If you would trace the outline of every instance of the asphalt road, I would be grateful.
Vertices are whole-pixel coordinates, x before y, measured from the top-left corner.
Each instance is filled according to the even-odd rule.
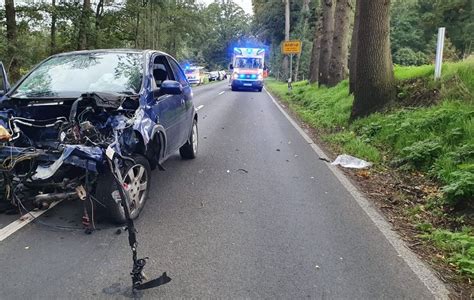
[[[168,284],[142,293],[144,299],[187,297],[199,298],[364,299],[432,299],[432,295],[333,174],[277,108],[265,92],[231,92],[225,81],[194,89],[195,103],[200,106],[199,115],[200,144],[198,158],[191,161],[182,161],[177,154],[164,164],[166,172],[154,171],[151,195],[137,223],[140,256],[150,256],[145,272],[152,278],[165,270],[173,280]],[[116,234],[116,227],[100,223],[100,230],[86,236],[80,229],[81,210],[77,202],[62,203],[43,215],[39,222],[31,223],[0,243],[0,299],[17,299],[121,298],[129,296],[131,257],[126,234]],[[57,229],[53,225],[73,227],[69,229]]]

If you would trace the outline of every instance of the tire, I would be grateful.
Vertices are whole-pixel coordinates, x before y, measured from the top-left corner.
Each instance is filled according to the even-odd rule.
[[[136,219],[139,215],[143,208],[147,199],[150,186],[151,170],[148,160],[144,157],[140,155],[134,155],[135,164],[127,161],[123,171],[124,180],[127,184],[130,197],[130,215],[132,219]],[[104,212],[107,218],[112,222],[118,224],[122,224],[126,222],[125,214],[121,202],[117,202],[116,198],[118,194],[118,188],[113,176],[109,169],[107,173],[102,175],[98,178],[95,192],[95,196],[99,202],[105,205]]]
[[[193,124],[190,135],[188,139],[184,145],[179,149],[181,157],[184,159],[192,159],[196,158],[198,150],[198,132],[197,121],[193,119]]]
[[[231,90],[233,91],[237,91],[237,88],[233,86],[231,86]]]
[[[262,92],[262,88],[258,88],[258,90],[257,88],[258,92]]]

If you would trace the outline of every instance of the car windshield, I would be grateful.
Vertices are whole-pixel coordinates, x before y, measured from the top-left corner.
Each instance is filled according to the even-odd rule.
[[[199,70],[195,69],[187,69],[189,70],[185,70],[185,74],[190,75],[195,74],[199,74]]]
[[[235,64],[237,68],[262,68],[262,59],[260,58],[250,58],[238,57],[240,58],[236,58],[236,60]]]
[[[98,52],[96,53],[84,53],[53,57],[43,63],[32,72],[16,89],[11,97],[23,98],[32,97],[77,97],[86,92],[104,92],[130,94],[136,94],[140,91],[142,79],[142,53],[114,53]]]

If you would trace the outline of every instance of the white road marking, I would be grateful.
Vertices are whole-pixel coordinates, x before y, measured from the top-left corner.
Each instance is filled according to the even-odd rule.
[[[223,91],[218,94],[219,95],[221,95],[225,93],[225,91]]]
[[[31,222],[36,218],[37,218],[61,202],[63,201],[61,200],[51,203],[51,204],[48,209],[44,210],[37,211],[33,211],[24,215],[19,219],[14,221],[0,230],[0,242],[1,242],[17,231]]]
[[[334,174],[339,181],[353,197],[360,206],[397,252],[400,256],[426,287],[433,295],[436,299],[448,299],[449,292],[439,278],[435,276],[431,270],[408,248],[403,241],[383,216],[373,205],[350,181],[338,168],[329,164],[325,164]],[[266,92],[280,111],[300,134],[310,145],[319,157],[328,157],[323,151],[286,112],[268,91],[265,87]]]
[[[196,109],[196,111],[198,111],[204,107],[204,105],[199,105]]]

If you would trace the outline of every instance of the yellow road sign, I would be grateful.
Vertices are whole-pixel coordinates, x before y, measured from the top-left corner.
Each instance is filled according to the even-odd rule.
[[[301,53],[302,46],[302,42],[299,40],[292,40],[290,41],[286,41],[282,42],[281,46],[281,50],[283,54],[297,54]]]

